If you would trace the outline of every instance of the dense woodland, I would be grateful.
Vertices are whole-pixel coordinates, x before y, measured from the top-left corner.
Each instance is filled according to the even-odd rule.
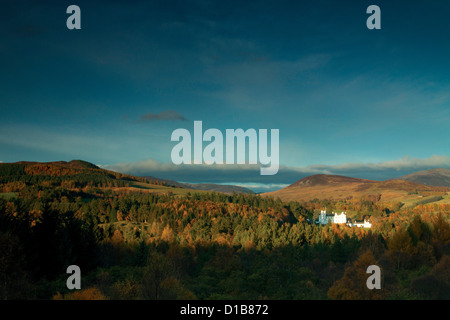
[[[450,299],[450,205],[420,204],[413,209],[404,209],[400,203],[382,204],[377,198],[335,202],[315,200],[303,203],[293,202],[287,203],[257,195],[206,193],[188,193],[184,196],[130,191],[126,187],[134,178],[93,168],[84,170],[45,168],[31,169],[26,165],[0,165],[0,299]],[[320,209],[349,211],[357,219],[370,214],[373,223],[372,230],[335,225],[320,226],[312,223]],[[382,273],[382,290],[369,290],[366,286],[366,267],[374,264],[380,266]],[[66,286],[68,265],[78,265],[82,272],[82,290],[69,291]]]

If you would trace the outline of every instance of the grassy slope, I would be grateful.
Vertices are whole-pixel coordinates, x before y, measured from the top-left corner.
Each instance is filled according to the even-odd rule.
[[[113,188],[113,190],[120,191],[120,190],[127,191],[127,190],[132,191],[154,193],[159,193],[164,194],[170,192],[175,195],[185,195],[188,193],[197,193],[208,192],[204,191],[184,188],[179,188],[157,185],[148,183],[140,182],[132,182],[130,187],[118,188]]]
[[[439,169],[434,169],[421,171],[417,172],[398,178],[398,179],[405,180],[431,186],[443,186],[450,187],[450,170],[446,169],[438,168]]]
[[[347,176],[342,179],[336,179],[335,176],[326,177],[322,177],[316,179],[306,180],[303,179],[286,188],[277,191],[263,194],[267,196],[278,197],[284,201],[298,200],[296,201],[318,199],[335,199],[333,200],[367,198],[370,196],[375,196],[380,195],[381,201],[388,202],[398,202],[412,204],[425,198],[439,195],[445,197],[450,188],[442,187],[435,187],[423,185],[407,181],[398,180],[380,181],[357,179],[347,179]],[[417,190],[418,194],[409,194]]]

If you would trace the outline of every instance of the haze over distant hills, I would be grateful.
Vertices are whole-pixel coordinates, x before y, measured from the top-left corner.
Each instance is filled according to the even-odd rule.
[[[158,178],[150,176],[146,176],[142,177],[152,181],[157,181],[164,182],[166,185],[175,187],[207,191],[221,192],[223,193],[232,194],[233,192],[238,193],[254,193],[253,191],[247,188],[239,186],[231,185],[225,185],[206,183],[201,183],[195,184],[182,182],[178,182],[173,180],[165,179]]]
[[[439,186],[450,187],[450,169],[445,169],[440,168],[436,169],[433,169],[416,172],[396,179],[400,180],[404,180],[418,183],[431,186]]]

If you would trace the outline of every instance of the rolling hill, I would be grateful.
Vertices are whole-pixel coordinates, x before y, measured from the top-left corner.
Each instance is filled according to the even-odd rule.
[[[46,162],[38,162],[22,161],[14,163],[0,163],[0,178],[2,182],[19,180],[23,181],[28,180],[50,179],[52,176],[53,181],[70,178],[82,182],[96,181],[98,180],[107,181],[118,180],[137,181],[140,179],[124,174],[102,169],[91,163],[80,160],[73,160],[69,162],[64,161]]]
[[[446,169],[439,168],[437,169],[433,169],[416,172],[396,179],[409,181],[431,186],[439,186],[450,187],[450,170]]]
[[[21,189],[25,186],[41,186],[54,187],[63,186],[70,190],[78,190],[90,187],[112,190],[116,192],[132,192],[165,193],[171,193],[177,195],[181,195],[191,192],[205,192],[189,188],[182,188],[166,185],[157,181],[150,181],[146,179],[103,169],[91,163],[80,160],[73,160],[69,162],[64,161],[46,162],[34,162],[24,161],[13,163],[0,163],[0,186],[4,191],[5,196],[11,196],[9,190]]]
[[[409,181],[401,180],[396,180],[378,181],[334,175],[327,175],[321,174],[306,177],[280,190],[264,194],[264,195],[279,198],[284,201],[297,201],[317,199],[331,199],[336,200],[360,198],[369,198],[376,199],[387,202],[398,201],[405,203],[412,200],[432,196],[443,196],[450,191],[449,187],[441,187],[429,186]]]

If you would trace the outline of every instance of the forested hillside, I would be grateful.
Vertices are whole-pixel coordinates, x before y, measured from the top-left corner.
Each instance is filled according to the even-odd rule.
[[[187,192],[183,194],[164,192],[150,193],[125,187],[136,178],[93,168],[75,168],[64,165],[59,169],[42,166],[27,168],[26,164],[1,164],[0,221],[0,299],[7,299],[450,299],[450,204],[419,204],[413,208],[403,208],[401,204],[384,204],[377,199],[315,200],[304,202],[288,202],[256,195]],[[312,222],[320,209],[348,211],[356,219],[370,214],[373,224],[372,229],[353,228],[334,224],[322,226]],[[366,267],[374,263],[382,268],[382,290],[368,290],[366,286]],[[73,292],[66,288],[66,267],[75,264],[82,270],[82,290]]]

